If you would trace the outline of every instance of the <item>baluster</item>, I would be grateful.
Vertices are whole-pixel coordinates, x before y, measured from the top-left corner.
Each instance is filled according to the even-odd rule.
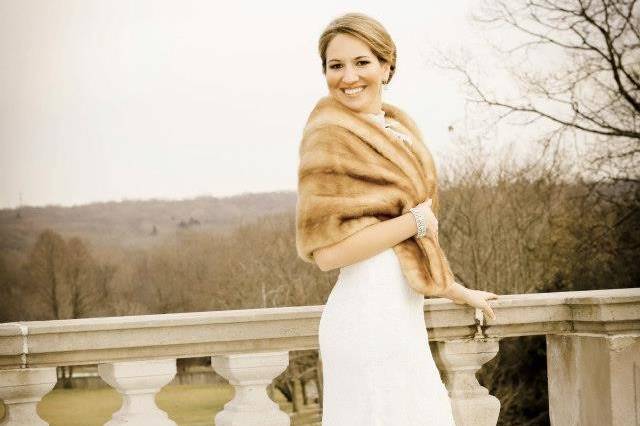
[[[106,363],[98,364],[98,372],[102,379],[121,393],[123,398],[123,403],[120,409],[113,414],[112,418],[105,426],[125,425],[130,426],[143,426],[154,425],[163,426],[176,425],[165,412],[158,408],[155,402],[155,396],[160,389],[171,381],[176,373],[176,359],[162,359],[160,360],[150,360]]]
[[[286,426],[290,425],[289,415],[280,410],[280,406],[269,398],[265,388],[280,374],[286,369],[289,363],[289,352],[271,352],[267,353],[232,354],[212,356],[212,367],[219,374],[228,380],[235,389],[234,399],[225,404],[224,409],[215,416],[215,426]]]
[[[496,426],[500,409],[500,401],[489,393],[487,389],[479,384],[476,377],[476,372],[497,354],[499,347],[498,340],[490,339],[473,339],[471,340],[458,340],[439,342],[435,342],[434,358],[443,375],[443,380],[450,394],[455,421],[457,426]]]
[[[0,370],[0,399],[4,400],[5,408],[5,416],[0,423],[0,425],[22,426],[43,425],[48,425],[48,423],[41,419],[37,413],[37,405],[44,395],[51,391],[57,382],[56,367],[46,367],[44,368],[31,368],[4,370]]]

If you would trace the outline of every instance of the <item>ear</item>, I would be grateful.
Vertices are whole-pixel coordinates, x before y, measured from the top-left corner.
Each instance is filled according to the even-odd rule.
[[[390,64],[386,62],[384,62],[383,65],[383,72],[384,76],[383,81],[387,82],[389,81],[390,71]]]

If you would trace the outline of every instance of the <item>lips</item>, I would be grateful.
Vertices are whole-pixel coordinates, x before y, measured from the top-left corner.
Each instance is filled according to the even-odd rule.
[[[357,86],[359,87],[347,88],[343,88],[339,89],[342,90],[345,95],[349,97],[354,97],[361,93],[364,89],[367,86]]]

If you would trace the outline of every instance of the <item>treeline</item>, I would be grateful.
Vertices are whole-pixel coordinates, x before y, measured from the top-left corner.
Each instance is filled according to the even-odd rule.
[[[50,228],[64,236],[78,235],[97,249],[112,246],[132,246],[143,248],[155,245],[159,237],[173,235],[177,229],[191,228],[203,232],[225,232],[246,221],[252,221],[265,215],[289,211],[295,206],[295,193],[291,191],[277,191],[267,193],[243,194],[226,197],[203,196],[186,200],[161,200],[155,199],[100,202],[71,207],[53,206],[36,207],[24,206],[13,209],[0,209],[0,252],[15,250],[25,251],[34,244],[41,230]]]
[[[321,274],[314,266],[298,260],[295,249],[294,217],[292,213],[266,216],[252,223],[239,226],[229,234],[203,233],[192,230],[182,230],[149,249],[113,247],[92,252],[89,244],[77,237],[66,239],[51,229],[43,230],[27,253],[0,252],[0,322],[146,314],[318,304],[323,304],[332,286],[331,274]]]
[[[294,212],[264,216],[225,234],[181,230],[154,246],[145,249],[115,247],[97,250],[79,237],[64,238],[53,230],[43,230],[27,253],[0,252],[0,321],[36,320],[302,305],[323,304],[334,282],[336,271],[326,274],[297,258],[295,246]],[[459,281],[470,287],[490,290],[501,294],[636,286],[640,275],[638,256],[638,216],[631,193],[621,196],[611,189],[617,200],[616,205],[594,195],[585,182],[551,182],[546,175],[530,181],[526,176],[505,176],[490,185],[471,178],[443,191],[443,210],[440,214],[440,238]]]

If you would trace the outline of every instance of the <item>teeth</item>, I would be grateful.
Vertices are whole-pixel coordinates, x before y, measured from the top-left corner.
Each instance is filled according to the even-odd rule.
[[[358,93],[362,91],[363,89],[363,87],[358,87],[360,88],[348,89],[344,89],[345,94],[349,95],[353,95]]]

